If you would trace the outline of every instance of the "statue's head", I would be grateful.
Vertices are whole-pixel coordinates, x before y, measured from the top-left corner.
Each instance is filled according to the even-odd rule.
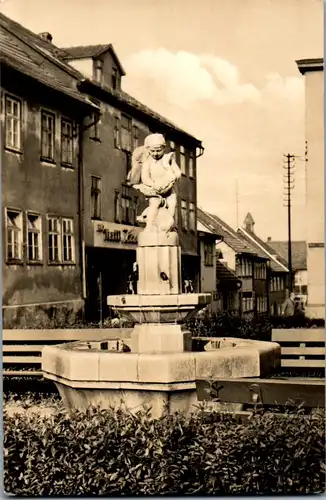
[[[145,139],[145,144],[144,144],[150,155],[156,160],[160,159],[164,154],[166,143],[163,134],[159,134],[155,133],[157,134],[152,134],[148,135]]]

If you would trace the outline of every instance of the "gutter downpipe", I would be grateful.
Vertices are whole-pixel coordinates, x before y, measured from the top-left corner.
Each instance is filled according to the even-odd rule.
[[[78,200],[79,220],[78,218],[79,225],[79,229],[80,243],[79,247],[81,268],[81,284],[82,298],[84,301],[84,307],[87,293],[86,288],[86,269],[85,246],[85,239],[84,216],[84,176],[83,153],[83,143],[84,135],[83,120],[79,123],[78,132]]]
[[[78,192],[79,228],[80,244],[79,248],[80,252],[81,274],[81,280],[82,298],[84,301],[84,306],[87,296],[86,271],[86,261],[85,238],[84,195],[84,132],[99,122],[100,118],[100,114],[96,114],[93,121],[87,125],[84,125],[84,118],[80,122],[78,128]]]

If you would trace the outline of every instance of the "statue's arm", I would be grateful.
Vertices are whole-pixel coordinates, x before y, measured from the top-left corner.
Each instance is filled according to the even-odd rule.
[[[178,165],[175,159],[175,157],[174,153],[171,153],[170,159],[169,163],[170,161],[171,168],[175,177],[176,180],[180,178],[182,174],[181,175],[181,170]]]
[[[141,179],[142,183],[148,186],[153,187],[154,184],[152,179],[150,175],[149,164],[148,162],[144,162],[142,166],[141,177]]]

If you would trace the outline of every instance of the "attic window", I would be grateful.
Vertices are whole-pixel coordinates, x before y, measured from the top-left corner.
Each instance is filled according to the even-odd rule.
[[[118,72],[117,68],[113,67],[112,70],[112,87],[113,89],[117,89],[118,87]]]
[[[100,60],[95,60],[94,67],[94,78],[98,83],[102,83],[103,77],[103,62]]]

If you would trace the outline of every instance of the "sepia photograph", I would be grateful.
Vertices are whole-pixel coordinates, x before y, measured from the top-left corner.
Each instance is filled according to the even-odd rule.
[[[38,497],[199,495],[203,496],[306,495],[326,493],[325,428],[324,75],[324,1],[317,0],[0,0],[1,219],[2,273],[3,491],[6,496]]]

